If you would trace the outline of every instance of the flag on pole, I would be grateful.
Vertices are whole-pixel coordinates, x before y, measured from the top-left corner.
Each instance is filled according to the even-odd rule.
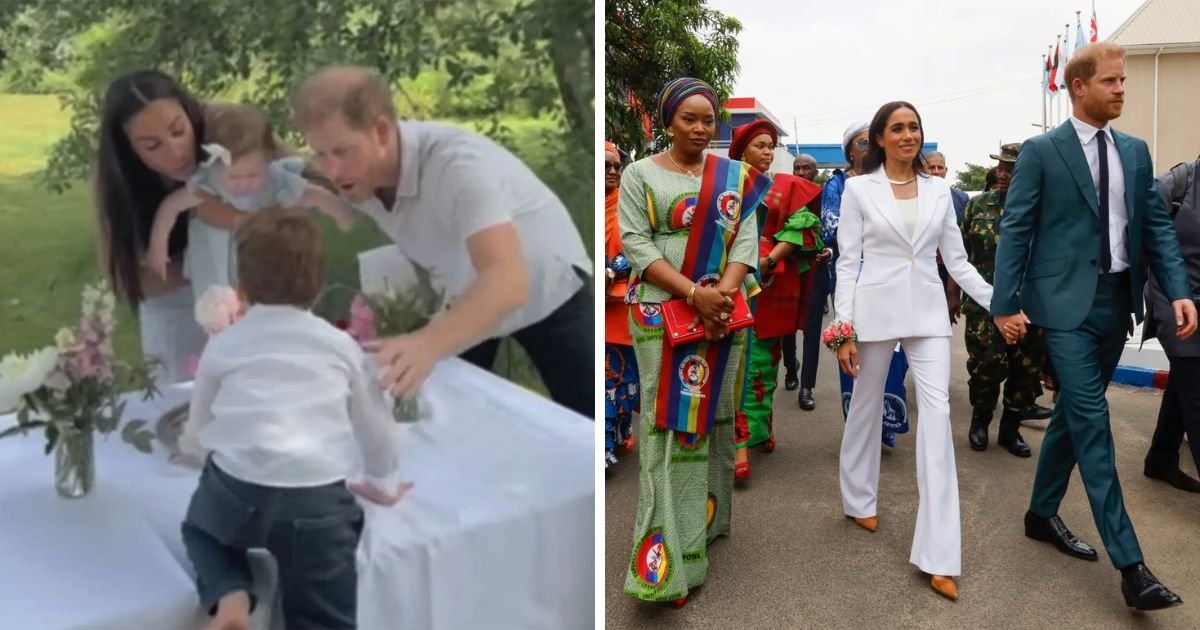
[[[1047,55],[1043,55],[1042,66],[1043,74],[1042,87],[1047,96],[1051,95],[1052,93],[1049,87],[1050,65],[1050,60]]]
[[[1080,12],[1077,11],[1077,28],[1075,45],[1074,50],[1075,54],[1077,54],[1079,49],[1087,45],[1088,42],[1085,39],[1080,19]],[[1094,18],[1093,23],[1094,25]]]
[[[1050,68],[1049,83],[1050,83],[1049,88],[1052,95],[1057,94],[1058,88],[1059,49],[1059,44],[1056,43],[1052,53],[1053,61]]]
[[[1092,5],[1092,13],[1090,23],[1090,42],[1093,43],[1097,42],[1098,36],[1097,18],[1095,8],[1095,2],[1093,0]]]

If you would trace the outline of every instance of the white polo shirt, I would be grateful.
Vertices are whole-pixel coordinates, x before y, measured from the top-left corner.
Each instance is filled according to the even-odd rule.
[[[446,289],[448,303],[453,304],[477,278],[466,246],[467,238],[485,229],[505,223],[515,224],[527,266],[529,301],[504,319],[491,338],[504,337],[547,318],[584,285],[575,268],[590,274],[592,265],[579,234],[562,202],[520,159],[486,137],[444,124],[399,120],[400,146],[400,171],[395,201],[389,212],[375,196],[354,207],[374,220],[407,258],[432,271],[435,284]]]

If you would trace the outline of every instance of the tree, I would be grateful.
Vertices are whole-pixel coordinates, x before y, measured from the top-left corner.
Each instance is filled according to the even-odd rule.
[[[450,3],[427,0],[256,0],[5,0],[0,17],[19,17],[26,32],[54,33],[50,41],[75,43],[67,51],[52,46],[30,49],[45,70],[68,73],[72,81],[59,93],[72,114],[70,132],[53,149],[46,175],[50,186],[59,191],[86,175],[92,159],[100,96],[108,79],[133,69],[154,67],[174,75],[197,94],[212,98],[237,91],[239,100],[264,107],[279,130],[286,130],[287,97],[303,77],[323,64],[354,63],[378,69],[405,101],[402,83],[433,69],[446,74],[445,92],[470,95],[471,115],[491,122],[485,131],[503,141],[506,135],[501,116],[519,105],[533,115],[553,115],[563,120],[561,144],[591,148],[593,141],[594,8],[586,0],[460,0]]]
[[[965,191],[983,191],[985,188],[985,179],[988,168],[976,164],[966,163],[965,170],[956,172],[957,181],[952,187]]]
[[[832,171],[829,169],[821,169],[817,174],[813,182],[822,186],[828,181],[832,174]]]
[[[665,133],[655,121],[653,111],[657,93],[666,82],[684,76],[699,78],[711,84],[722,102],[729,97],[738,70],[737,53],[740,22],[706,6],[706,0],[606,0],[605,45],[605,136],[624,149],[643,154],[648,143],[643,126],[648,116],[659,143],[666,141]]]

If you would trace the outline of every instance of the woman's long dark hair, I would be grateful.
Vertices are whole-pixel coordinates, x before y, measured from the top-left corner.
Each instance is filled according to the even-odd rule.
[[[877,111],[869,127],[869,146],[861,167],[860,172],[865,173],[871,173],[884,164],[886,156],[884,149],[878,142],[878,138],[884,134],[888,119],[897,109],[906,108],[914,112],[922,135],[921,141],[923,145],[925,139],[923,123],[920,114],[912,104],[904,101],[894,101],[884,105]],[[925,175],[926,171],[923,154],[919,146],[917,154],[913,161],[914,171],[918,174]]]
[[[181,105],[193,128],[197,164],[203,159],[201,145],[204,138],[203,106],[171,77],[158,71],[142,70],[121,76],[110,82],[105,93],[101,111],[95,185],[95,201],[103,230],[99,238],[108,240],[101,247],[106,256],[105,264],[115,292],[135,308],[145,298],[140,279],[140,259],[147,246],[156,210],[168,193],[179,187],[145,165],[134,151],[126,130],[127,123],[151,101],[159,99],[174,99]],[[185,249],[187,236],[186,221],[179,221],[172,231],[169,250],[173,258]]]

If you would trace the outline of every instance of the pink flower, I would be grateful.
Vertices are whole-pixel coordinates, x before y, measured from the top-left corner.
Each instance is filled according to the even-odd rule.
[[[357,295],[352,302],[350,309],[350,320],[347,331],[359,342],[374,341],[377,337],[375,315],[368,302],[362,295]]]
[[[241,313],[241,304],[236,293],[232,288],[225,286],[211,286],[201,297],[197,302],[195,308],[196,320],[208,335],[218,334],[238,320]]]

